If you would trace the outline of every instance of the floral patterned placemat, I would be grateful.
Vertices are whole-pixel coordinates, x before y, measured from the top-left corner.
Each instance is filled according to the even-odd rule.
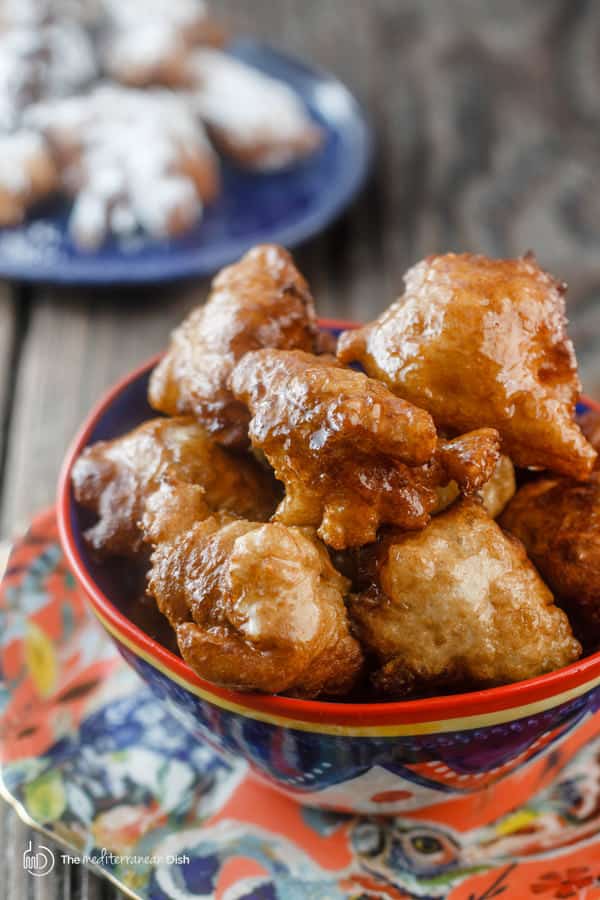
[[[74,856],[111,879],[130,895],[147,900],[187,900],[216,897],[222,900],[335,900],[339,898],[450,898],[454,900],[488,900],[500,896],[525,900],[530,897],[600,899],[600,742],[598,721],[587,721],[577,735],[579,750],[553,783],[507,815],[482,828],[464,829],[458,821],[441,826],[422,817],[388,819],[364,818],[303,808],[250,778],[244,762],[225,763],[206,746],[189,737],[126,666],[91,615],[64,562],[57,539],[54,512],[41,514],[11,553],[0,591],[0,792],[25,819],[55,840],[60,849],[45,847],[25,863],[36,875]]]

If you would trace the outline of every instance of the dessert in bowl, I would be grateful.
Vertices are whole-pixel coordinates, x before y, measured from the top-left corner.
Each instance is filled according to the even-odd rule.
[[[309,289],[284,250],[260,247],[216,278],[207,305],[195,310],[175,334],[166,356],[149,362],[117,385],[88,417],[65,462],[58,494],[62,543],[77,579],[122,654],[193,735],[248,761],[255,773],[305,803],[360,812],[415,813],[483,789],[528,767],[600,704],[600,655],[577,640],[592,634],[597,607],[591,592],[583,604],[547,563],[553,553],[572,551],[590,536],[554,524],[560,548],[534,548],[536,529],[519,510],[532,486],[543,481],[592,504],[595,479],[594,422],[583,423],[588,440],[574,417],[579,388],[572,349],[564,330],[561,288],[530,259],[500,262],[465,256],[433,257],[408,275],[406,297],[369,327],[315,320]],[[449,323],[445,349],[436,346],[436,303],[445,306],[439,320]],[[419,291],[427,291],[427,335],[418,334]],[[389,349],[400,333],[410,337],[410,364],[400,366],[401,346]],[[495,518],[521,534],[522,543],[502,529]],[[473,350],[455,335],[459,320]],[[367,374],[348,367],[357,360]]]

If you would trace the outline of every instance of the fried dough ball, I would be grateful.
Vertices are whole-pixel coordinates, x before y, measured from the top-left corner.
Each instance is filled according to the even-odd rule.
[[[146,498],[144,505],[144,511],[140,521],[140,526],[145,542],[154,546],[190,529],[195,523],[210,517],[213,511],[207,502],[205,489],[199,484],[186,483],[165,478],[160,483],[157,489]]]
[[[285,484],[286,494],[275,516],[287,525],[314,525],[325,542],[337,550],[373,541],[380,524],[393,524],[406,528],[423,528],[437,502],[436,488],[454,478],[465,491],[477,490],[491,476],[498,458],[498,435],[489,428],[445,442],[438,442],[430,414],[394,396],[385,386],[361,373],[337,365],[335,361],[299,351],[262,350],[247,354],[233,372],[232,387],[235,397],[247,405],[253,416],[249,431],[253,447],[263,452],[275,470],[276,477]]]
[[[492,476],[476,493],[482,501],[485,509],[492,518],[498,517],[515,493],[516,485],[515,470],[510,458],[505,455],[501,455],[498,460]],[[453,481],[447,485],[437,489],[438,502],[434,512],[438,513],[445,509],[458,497],[460,490],[457,482]]]
[[[522,541],[531,559],[573,621],[575,629],[586,646],[592,646],[600,642],[600,472],[596,470],[585,484],[562,478],[542,478],[522,486],[504,512],[500,520],[503,527]]]
[[[75,198],[69,220],[69,230],[78,247],[89,250],[101,245],[110,233],[129,238],[139,229],[156,238],[176,235],[189,228],[202,214],[204,204],[212,201],[218,193],[220,177],[218,161],[203,127],[195,118],[184,98],[166,90],[135,90],[111,83],[101,83],[88,92],[62,98],[52,98],[28,107],[26,121],[46,137],[60,169],[62,190]]]
[[[318,335],[313,300],[308,287],[288,252],[274,244],[255,247],[237,263],[222,270],[215,278],[206,304],[194,310],[173,335],[169,350],[152,375],[149,390],[151,406],[165,413],[192,415],[223,445],[242,447],[247,445],[248,410],[231,395],[229,380],[236,363],[246,352],[264,347],[311,350],[318,348]]]
[[[363,664],[360,647],[350,633],[344,598],[349,582],[332,567],[326,549],[310,530],[287,527],[278,523],[263,524],[219,515],[196,523],[191,529],[155,547],[149,581],[149,591],[175,631],[181,656],[201,677],[229,688],[313,697],[323,694],[344,694],[353,686]]]
[[[411,268],[405,276],[406,293],[374,322],[358,330],[344,333],[338,343],[338,356],[343,363],[360,362],[368,374],[385,382],[397,395],[429,411],[439,427],[462,431],[485,426],[497,428],[502,438],[502,449],[518,466],[546,468],[581,479],[590,473],[597,455],[574,421],[575,405],[580,392],[575,355],[567,334],[563,286],[540,269],[532,255],[513,260],[494,260],[470,254],[449,254],[429,257]]]
[[[59,176],[48,146],[40,134],[28,130],[22,130],[12,134],[0,136],[0,227],[17,225],[22,222],[31,206],[55,192],[59,185]]]
[[[498,432],[489,428],[481,428],[448,440],[438,440],[436,449],[435,462],[445,477],[454,479],[460,491],[469,494],[477,492],[494,474],[499,458],[499,439]]]
[[[111,441],[100,441],[85,449],[73,468],[72,478],[75,495],[78,502],[98,515],[98,521],[86,533],[86,539],[95,551],[108,555],[136,556],[140,551],[143,542],[140,524],[148,498],[159,488],[163,480],[195,484],[202,488],[202,499],[210,511],[222,509],[261,520],[269,518],[278,500],[277,488],[271,476],[250,457],[232,456],[213,441],[203,428],[189,418],[158,418],[144,423],[126,435]]]
[[[103,50],[102,61],[109,75],[120,83],[131,87],[140,88],[159,85],[175,89],[189,87],[186,41],[174,30],[165,31],[160,22],[144,23],[142,28],[122,30],[110,33]]]
[[[276,171],[299,161],[313,153],[323,143],[323,132],[313,119],[300,96],[281,80],[273,78],[227,53],[211,48],[203,47],[190,54],[188,65],[189,76],[193,86],[192,101],[195,110],[206,125],[217,147],[239,165],[257,172]]]
[[[527,557],[521,544],[503,532],[475,498],[462,499],[431,521],[425,530],[415,533],[393,533],[381,538],[371,551],[376,586],[351,598],[349,608],[355,631],[366,653],[371,653],[378,665],[372,680],[377,690],[385,695],[398,697],[450,687],[465,689],[491,686],[522,680],[565,666],[578,658],[582,649],[572,634],[566,614],[554,605],[553,597]]]
[[[222,46],[227,37],[223,28],[213,17],[204,0],[104,0],[103,7],[106,18],[99,43],[104,67],[110,77],[122,83],[139,87],[146,87],[158,84],[174,88],[190,87],[189,62],[191,49],[196,45]]]
[[[194,5],[200,12],[195,22],[184,20],[172,12],[169,4],[162,4],[158,14],[153,4],[141,3],[134,4],[129,0],[125,3],[109,2],[109,20],[106,38],[102,43],[102,56],[104,67],[112,78],[124,84],[137,87],[163,85],[172,88],[190,88],[194,80],[189,73],[191,48],[194,44],[221,46],[226,38],[225,32],[198,2]]]

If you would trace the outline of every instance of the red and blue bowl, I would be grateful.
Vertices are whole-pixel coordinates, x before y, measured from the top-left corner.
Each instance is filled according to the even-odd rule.
[[[475,809],[473,793],[479,794],[478,815],[491,817],[518,792],[520,802],[561,762],[561,739],[578,727],[583,735],[590,731],[589,717],[600,709],[600,651],[556,672],[525,681],[487,690],[401,702],[357,703],[314,701],[231,691],[202,680],[181,658],[143,630],[128,617],[123,599],[126,579],[122,565],[96,561],[88,551],[83,536],[87,515],[75,502],[71,486],[71,468],[83,449],[94,441],[116,438],[155,414],[146,401],[148,379],[156,359],[151,360],[118,383],[91,412],[68,453],[59,482],[58,510],[61,538],[66,557],[95,614],[129,664],[197,739],[205,740],[221,752],[246,759],[255,774],[302,803],[354,812],[396,814],[434,817],[442,807]],[[321,326],[336,333],[352,324],[326,321]],[[504,779],[506,790],[490,793],[490,788]]]

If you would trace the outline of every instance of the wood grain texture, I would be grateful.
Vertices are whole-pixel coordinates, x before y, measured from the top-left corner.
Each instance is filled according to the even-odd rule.
[[[298,263],[309,278],[322,315],[365,319],[373,317],[401,291],[403,271],[426,253],[456,249],[511,256],[533,248],[544,266],[569,283],[569,313],[585,388],[600,397],[600,193],[597,188],[600,153],[600,5],[584,0],[446,0],[220,0],[219,6],[235,31],[254,34],[333,71],[351,87],[367,111],[377,134],[376,167],[363,194],[339,222],[296,252]],[[170,329],[205,295],[207,282],[151,290],[75,291],[45,288],[15,295],[8,286],[0,286],[0,407],[6,440],[0,535],[11,534],[24,525],[36,509],[52,501],[57,472],[66,447],[87,410],[109,384],[165,344]],[[34,896],[20,863],[27,829],[5,810],[0,816],[0,900]],[[63,867],[62,873],[44,884],[46,898],[113,897],[117,892],[75,867]]]
[[[108,387],[137,364],[163,348],[171,330],[192,306],[205,297],[207,283],[155,291],[137,291],[124,299],[121,291],[87,293],[48,288],[37,293],[32,305],[29,325],[18,367],[6,467],[7,473],[2,510],[2,527],[5,534],[15,533],[23,527],[34,511],[52,502],[61,461],[85,414]]]
[[[12,403],[14,366],[18,349],[18,323],[17,302],[10,285],[0,282],[0,485],[5,464],[12,409]]]

